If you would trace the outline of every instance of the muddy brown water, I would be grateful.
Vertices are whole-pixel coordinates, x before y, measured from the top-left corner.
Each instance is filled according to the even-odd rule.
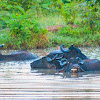
[[[45,100],[67,100],[65,99],[72,100],[77,100],[81,99],[86,100],[93,100],[100,99],[100,72],[84,72],[76,74],[64,73],[58,73],[58,71],[54,69],[37,69],[31,70],[30,65],[30,63],[34,60],[31,60],[27,61],[18,61],[4,62],[0,62],[0,100]],[[96,47],[98,48],[81,48],[82,52],[86,55],[91,58],[95,58],[100,59],[100,47]],[[28,52],[32,52],[36,54],[41,57],[45,55],[45,51],[47,54],[51,51],[56,49],[54,48],[50,49],[40,50],[31,50]],[[8,51],[3,49],[2,54],[8,54],[14,51],[10,50]]]

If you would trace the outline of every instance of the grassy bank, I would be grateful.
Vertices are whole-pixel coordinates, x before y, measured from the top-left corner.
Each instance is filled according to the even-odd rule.
[[[100,34],[91,35],[87,35],[83,37],[78,37],[70,36],[66,36],[54,34],[51,34],[50,37],[52,44],[52,46],[57,46],[58,44],[58,46],[62,44],[64,44],[68,47],[72,44],[76,45],[74,46],[82,47],[95,46],[100,46]]]

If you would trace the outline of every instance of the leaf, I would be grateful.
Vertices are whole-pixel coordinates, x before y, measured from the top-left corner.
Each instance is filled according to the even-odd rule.
[[[41,6],[46,9],[50,8],[48,6],[50,5],[46,4],[42,4]]]
[[[25,14],[25,10],[20,6],[18,5],[14,7],[22,13]]]

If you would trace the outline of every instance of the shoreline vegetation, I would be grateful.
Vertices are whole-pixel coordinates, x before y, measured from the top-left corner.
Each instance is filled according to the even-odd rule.
[[[6,45],[2,48],[5,49],[34,49],[43,48],[56,47],[64,43],[66,47],[68,47],[72,44],[76,46],[81,47],[96,46],[96,47],[100,46],[100,1],[98,0],[39,0],[33,1],[35,0],[30,0],[26,2],[23,1],[25,0],[12,0],[14,1],[8,0],[2,0],[0,3],[0,43]]]

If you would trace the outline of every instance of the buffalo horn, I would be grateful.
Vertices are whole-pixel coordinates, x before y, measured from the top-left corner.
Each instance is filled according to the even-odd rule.
[[[60,50],[65,53],[71,52],[70,51],[70,49],[64,50],[63,47],[65,45],[61,44],[63,45],[60,45]]]
[[[56,58],[56,60],[59,60],[63,58],[64,54],[61,54],[61,56]]]
[[[54,60],[55,60],[58,55],[57,53],[52,59],[49,57],[46,58],[48,62],[50,62]]]
[[[62,58],[64,59],[60,59],[62,60],[58,62],[60,62],[60,66],[63,66],[67,64],[68,60],[66,58]]]

